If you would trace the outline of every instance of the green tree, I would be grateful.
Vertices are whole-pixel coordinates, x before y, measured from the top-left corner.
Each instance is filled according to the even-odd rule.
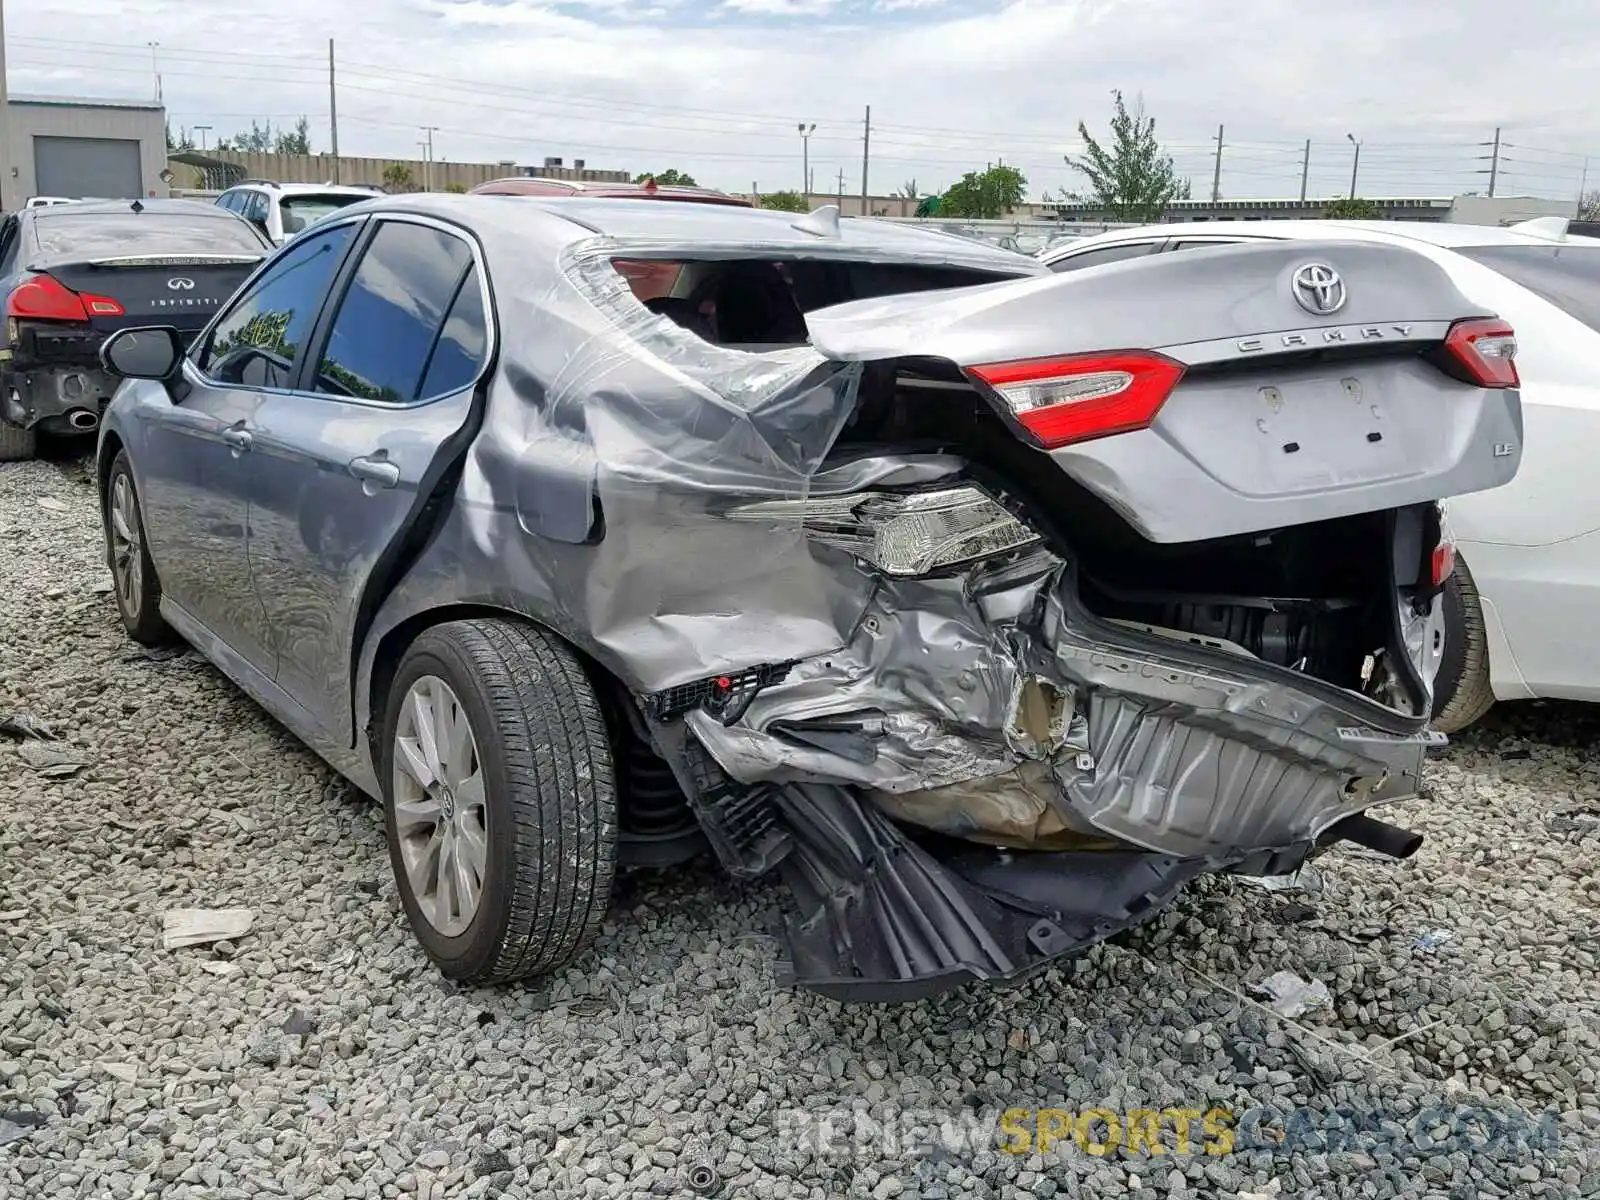
[[[391,193],[411,192],[416,190],[410,169],[405,163],[393,162],[383,169],[382,178],[382,183],[385,190]]]
[[[292,131],[278,130],[274,139],[274,151],[279,154],[310,155],[312,151],[309,135],[309,122],[307,116],[301,115]]]
[[[1600,221],[1600,190],[1592,190],[1584,193],[1579,199],[1576,218],[1583,221]]]
[[[643,183],[652,178],[660,186],[672,186],[693,187],[698,186],[693,176],[670,167],[667,171],[653,173],[647,172],[636,176],[634,183]]]
[[[181,127],[176,137],[174,136],[169,119],[165,122],[165,135],[168,154],[195,150],[195,145],[189,130],[185,127]]]
[[[1110,146],[1104,146],[1091,135],[1084,121],[1078,123],[1079,135],[1086,148],[1082,157],[1064,156],[1068,165],[1088,178],[1092,190],[1087,194],[1073,194],[1073,200],[1095,203],[1105,208],[1116,221],[1147,222],[1159,219],[1172,201],[1190,198],[1190,182],[1177,176],[1172,157],[1163,153],[1155,136],[1155,120],[1145,115],[1141,97],[1130,113],[1120,90],[1112,90],[1114,102]]]
[[[1376,204],[1364,198],[1352,197],[1336,199],[1325,205],[1323,215],[1327,219],[1367,220],[1380,219],[1382,214]]]
[[[992,219],[1004,216],[1021,205],[1025,199],[1027,179],[1022,172],[1013,167],[998,165],[980,171],[968,172],[944,193],[938,206],[938,215],[942,217],[963,217],[973,219]]]
[[[467,192],[466,185],[456,182],[450,182],[445,184],[442,190],[447,193],[456,194],[463,194]]]
[[[759,208],[796,213],[805,213],[810,211],[806,198],[796,191],[791,190],[765,194],[759,198]]]

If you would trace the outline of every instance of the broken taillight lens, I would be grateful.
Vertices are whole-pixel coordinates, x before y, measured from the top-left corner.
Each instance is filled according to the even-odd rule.
[[[1164,356],[1148,351],[1123,351],[1066,356],[972,366],[967,372],[993,389],[1007,405],[1018,422],[1046,449],[1148,427],[1183,375],[1185,366]]]
[[[1431,555],[1431,584],[1436,589],[1442,586],[1453,572],[1456,560],[1456,553],[1453,543],[1446,541],[1436,546]]]
[[[977,488],[965,486],[920,493],[857,493],[841,496],[759,502],[735,508],[726,514],[736,520],[780,522],[798,521],[811,539],[843,549],[890,575],[912,577],[1009,551],[1037,542],[1041,536]]]
[[[1469,380],[1485,388],[1513,388],[1521,386],[1515,360],[1517,345],[1515,334],[1510,325],[1498,319],[1469,319],[1455,322],[1446,335],[1445,350],[1457,366],[1465,372]]]

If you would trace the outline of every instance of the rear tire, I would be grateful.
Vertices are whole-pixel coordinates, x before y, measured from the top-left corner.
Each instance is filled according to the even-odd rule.
[[[32,428],[21,428],[0,420],[0,462],[33,460],[37,452],[37,432]]]
[[[1479,594],[1466,562],[1458,557],[1452,575],[1446,580],[1441,598],[1445,621],[1445,642],[1436,679],[1432,726],[1447,735],[1465,729],[1483,717],[1495,702],[1490,680],[1488,641]]]
[[[549,972],[570,963],[594,937],[605,914],[616,861],[617,811],[610,737],[597,694],[577,656],[559,640],[530,625],[497,618],[445,623],[424,631],[405,652],[387,696],[380,764],[391,863],[408,921],[425,951],[447,977],[475,984],[494,984]],[[426,728],[446,734],[429,745]],[[425,787],[423,775],[443,775]]]

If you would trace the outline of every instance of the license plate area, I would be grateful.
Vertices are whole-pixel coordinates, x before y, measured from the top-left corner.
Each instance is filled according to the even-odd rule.
[[[1391,402],[1390,394],[1397,383],[1391,365],[1366,362],[1324,366],[1313,371],[1262,372],[1189,381],[1169,401],[1157,420],[1157,430],[1233,491],[1243,496],[1265,498],[1329,492],[1417,475],[1427,469],[1417,461],[1407,415]]]

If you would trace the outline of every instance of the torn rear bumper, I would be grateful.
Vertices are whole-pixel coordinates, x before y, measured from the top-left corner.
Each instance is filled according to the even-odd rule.
[[[917,843],[846,787],[799,784],[779,790],[774,800],[796,836],[782,869],[798,909],[789,925],[790,983],[842,1000],[876,1002],[917,1000],[975,981],[993,984],[1021,981],[1054,961],[1149,919],[1173,900],[1187,883],[1209,868],[1207,862],[1136,851],[1111,852],[1021,853],[949,841],[938,854]]]

